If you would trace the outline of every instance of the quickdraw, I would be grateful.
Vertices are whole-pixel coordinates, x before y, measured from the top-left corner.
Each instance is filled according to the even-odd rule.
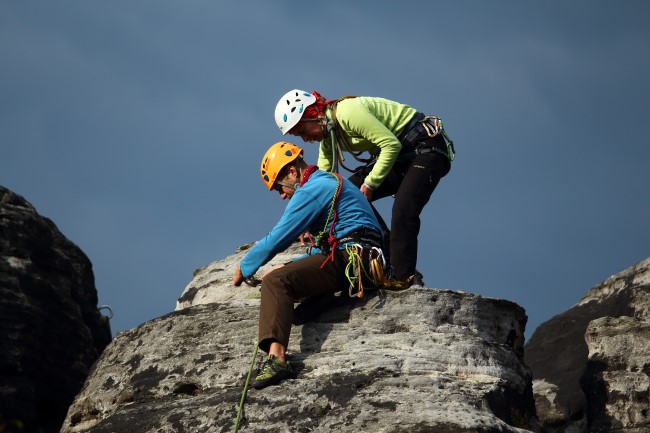
[[[360,244],[346,244],[346,250],[348,257],[348,261],[345,271],[345,275],[349,282],[349,296],[361,298],[364,296],[364,288],[363,281],[364,277],[372,283],[374,288],[382,288],[383,272],[386,262],[381,249],[376,247],[365,247]],[[369,271],[364,264],[364,250],[367,254],[368,263],[370,268]]]
[[[447,151],[446,155],[450,161],[454,161],[456,153],[453,142],[445,132],[443,124],[442,119],[434,115],[428,115],[419,121],[423,126],[428,136],[432,138],[440,134],[442,135],[447,145]]]
[[[348,254],[348,263],[346,267],[345,274],[349,282],[349,296],[362,298],[364,295],[364,289],[369,289],[363,285],[363,278],[372,283],[372,289],[401,290],[407,289],[415,276],[410,277],[405,281],[400,281],[386,275],[384,271],[386,264],[383,252],[380,248],[374,247],[364,247],[359,244],[348,244],[345,249]],[[364,252],[366,256],[369,269],[364,265]]]

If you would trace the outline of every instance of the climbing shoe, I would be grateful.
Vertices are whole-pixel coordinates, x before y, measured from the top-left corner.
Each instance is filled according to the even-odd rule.
[[[288,362],[283,364],[279,359],[272,355],[269,355],[260,369],[259,372],[252,385],[256,389],[260,389],[276,384],[282,380],[291,377],[292,371]]]
[[[417,286],[424,287],[423,275],[418,271],[416,269],[415,273],[412,278],[411,286]]]
[[[405,280],[401,280],[389,277],[384,279],[383,287],[388,290],[403,290],[411,287],[415,287],[424,288],[423,275],[416,270],[414,275],[410,276]]]

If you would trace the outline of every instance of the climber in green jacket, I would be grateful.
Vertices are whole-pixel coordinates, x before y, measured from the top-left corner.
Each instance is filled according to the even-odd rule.
[[[449,172],[455,152],[451,141],[444,131],[441,120],[436,116],[428,116],[407,105],[377,97],[346,97],[336,100],[327,100],[316,91],[309,93],[295,88],[282,96],[276,105],[275,121],[283,135],[288,134],[301,137],[305,142],[320,142],[318,165],[320,169],[337,172],[339,165],[354,173],[349,179],[358,187],[366,198],[371,202],[394,194],[390,235],[379,213],[375,212],[384,229],[385,252],[391,266],[391,275],[398,285],[405,287],[414,284],[423,285],[421,274],[416,269],[420,214],[441,179]],[[342,151],[352,155],[360,165],[352,168],[345,167]],[[370,157],[360,157],[366,151]]]

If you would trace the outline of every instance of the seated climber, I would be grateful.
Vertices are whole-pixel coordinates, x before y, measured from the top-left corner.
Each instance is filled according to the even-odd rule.
[[[261,177],[268,189],[278,191],[281,198],[290,200],[282,216],[274,228],[249,251],[236,268],[233,277],[233,284],[238,287],[278,253],[283,251],[304,232],[317,233],[316,239],[319,250],[275,269],[263,276],[261,286],[261,301],[259,321],[258,347],[269,355],[252,386],[258,389],[275,384],[291,375],[291,368],[285,357],[290,335],[294,311],[294,303],[302,298],[348,290],[356,276],[360,285],[363,277],[362,264],[353,262],[364,254],[355,254],[355,247],[367,252],[366,257],[375,254],[381,255],[382,238],[380,226],[369,203],[357,187],[337,174],[322,171],[316,166],[307,164],[303,159],[303,149],[286,142],[278,142],[269,148],[261,162]],[[350,262],[355,272],[350,272]]]

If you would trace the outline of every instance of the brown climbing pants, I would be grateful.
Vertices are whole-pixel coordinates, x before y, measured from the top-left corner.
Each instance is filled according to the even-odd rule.
[[[329,261],[322,270],[321,265],[327,256],[320,254],[316,254],[289,263],[265,276],[262,281],[258,340],[259,348],[268,353],[271,342],[278,342],[286,348],[288,346],[294,311],[294,303],[305,297],[348,290],[349,283],[345,275],[345,268],[348,254],[344,251],[337,251],[334,262]]]

